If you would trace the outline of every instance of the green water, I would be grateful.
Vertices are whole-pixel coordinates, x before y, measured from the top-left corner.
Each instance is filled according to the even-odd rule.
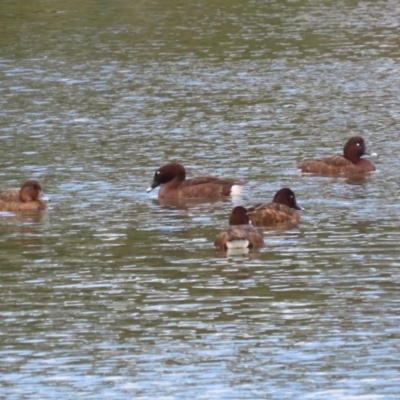
[[[3,1],[0,5],[0,120],[1,188],[16,187],[27,178],[38,178],[51,201],[50,211],[31,215],[0,213],[0,393],[7,399],[35,398],[235,399],[396,399],[399,392],[399,241],[398,168],[399,73],[398,10],[396,2],[376,1],[220,1],[215,2],[147,1],[68,1]],[[269,201],[282,186],[291,186],[304,209],[300,226],[286,230],[261,230],[267,244],[258,252],[245,256],[226,257],[211,246],[234,205]],[[170,160],[185,164],[188,176],[208,174],[237,177],[249,181],[240,199],[175,205],[157,201],[157,191],[145,193],[156,169]],[[373,159],[378,172],[362,179],[301,177],[294,166],[301,160],[340,152],[347,138],[358,133],[379,156]]]

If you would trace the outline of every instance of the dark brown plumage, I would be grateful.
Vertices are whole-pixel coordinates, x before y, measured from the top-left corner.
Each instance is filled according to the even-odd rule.
[[[294,192],[288,188],[281,188],[275,195],[271,203],[254,205],[248,208],[248,216],[251,222],[255,225],[264,225],[264,226],[282,223],[298,223],[300,219],[300,215],[295,211],[303,209],[297,204]]]
[[[35,180],[28,180],[22,185],[20,189],[10,189],[0,192],[0,211],[32,211],[43,210],[48,208],[40,184]]]
[[[305,161],[298,166],[301,172],[325,175],[332,175],[355,174],[366,173],[375,171],[375,167],[373,163],[368,160],[359,158],[365,155],[374,155],[366,148],[363,138],[356,136],[349,139],[346,143],[343,150],[343,155],[336,155],[330,156],[317,160],[311,160]]]
[[[231,195],[233,185],[240,187],[246,182],[231,178],[220,178],[212,176],[197,177],[186,180],[186,173],[184,167],[178,163],[168,163],[155,172],[153,182],[148,190],[149,191],[160,185],[162,185],[158,193],[158,198],[216,198]]]
[[[237,206],[232,211],[229,221],[229,226],[216,236],[214,243],[215,246],[226,249],[235,248],[249,248],[262,246],[264,242],[262,237],[256,229],[249,224],[249,220],[247,214],[247,210],[241,206]]]

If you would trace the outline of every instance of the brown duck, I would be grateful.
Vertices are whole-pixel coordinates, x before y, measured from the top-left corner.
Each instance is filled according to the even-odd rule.
[[[249,225],[249,220],[247,215],[247,211],[243,206],[238,206],[233,209],[229,219],[229,226],[216,236],[214,243],[215,246],[220,248],[229,249],[249,248],[262,246],[264,242],[262,237],[259,233],[253,226]]]
[[[263,225],[265,226],[283,223],[291,223],[295,224],[299,222],[301,216],[295,211],[303,209],[297,204],[294,192],[288,188],[281,188],[275,195],[271,203],[254,205],[248,208],[248,216],[251,222],[255,225]]]
[[[185,198],[215,198],[239,194],[242,186],[246,182],[231,178],[220,178],[212,176],[197,177],[186,180],[186,175],[185,168],[180,163],[170,163],[161,167],[155,172],[152,184],[147,191],[150,191],[160,185],[162,185],[158,193],[158,198],[168,198],[172,199]]]
[[[354,174],[367,173],[375,171],[375,167],[373,163],[367,159],[363,159],[360,157],[367,155],[377,155],[369,151],[366,147],[363,138],[359,136],[355,136],[350,138],[346,143],[343,150],[343,155],[335,155],[322,158],[318,160],[311,160],[305,161],[298,166],[298,167],[302,173],[308,173],[326,175],[333,175]]]
[[[47,199],[44,194],[40,185],[36,180],[29,180],[24,182],[20,189],[10,189],[0,192],[0,211],[31,211],[44,210],[48,208],[46,201]]]

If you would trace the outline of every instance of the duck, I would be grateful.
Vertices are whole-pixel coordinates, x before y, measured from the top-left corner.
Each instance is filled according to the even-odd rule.
[[[227,249],[241,249],[262,247],[264,241],[261,235],[253,226],[249,224],[249,220],[246,208],[242,206],[236,206],[232,211],[229,220],[229,226],[217,235],[214,242],[215,247]]]
[[[374,165],[370,160],[360,158],[366,155],[373,156],[377,155],[368,150],[362,137],[360,136],[355,136],[348,139],[343,150],[343,155],[335,155],[329,156],[316,160],[307,160],[298,165],[300,172],[307,173],[325,175],[363,174],[372,172],[376,170]]]
[[[152,184],[147,191],[148,192],[161,185],[158,194],[159,199],[203,198],[216,198],[233,195],[240,195],[242,186],[247,182],[232,178],[222,178],[210,176],[197,177],[186,179],[186,172],[184,166],[179,163],[174,162],[164,165],[155,172]]]
[[[298,205],[294,192],[289,188],[282,188],[276,192],[271,203],[261,204],[257,204],[247,208],[247,214],[253,225],[263,225],[265,226],[284,223],[288,223],[297,224],[300,219],[300,215],[295,211],[304,209]]]
[[[27,180],[22,184],[21,188],[9,189],[0,192],[0,211],[31,211],[44,210],[48,208],[47,203],[48,198],[43,193],[41,186],[37,180]]]

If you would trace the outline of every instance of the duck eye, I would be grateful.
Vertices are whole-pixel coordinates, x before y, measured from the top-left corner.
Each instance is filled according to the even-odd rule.
[[[157,171],[156,174],[159,175],[160,173],[160,171]]]
[[[360,142],[357,142],[357,146],[360,146],[361,145]]]

